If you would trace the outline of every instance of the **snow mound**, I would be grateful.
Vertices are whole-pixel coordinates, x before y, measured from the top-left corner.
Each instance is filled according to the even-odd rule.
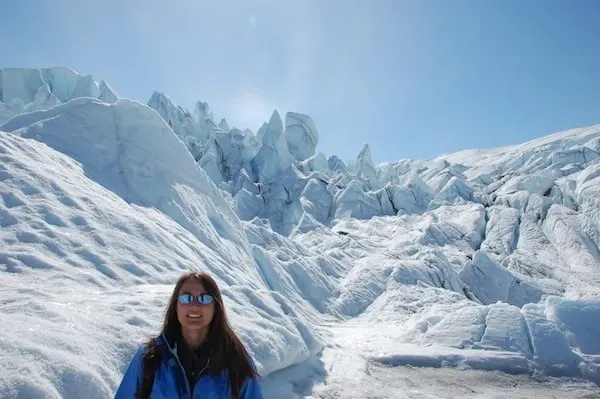
[[[289,268],[278,248],[256,254],[262,249],[248,240],[244,227],[219,191],[156,112],[142,104],[122,100],[112,105],[92,99],[77,99],[47,111],[23,115],[6,126],[16,129],[9,133],[0,132],[0,224],[2,287],[0,319],[7,327],[0,335],[0,356],[5,360],[0,379],[0,397],[76,398],[84,394],[98,398],[112,395],[137,344],[159,330],[166,301],[176,277],[189,270],[205,270],[215,276],[222,286],[232,321],[265,375],[311,357],[323,347],[320,335],[310,326],[318,310],[300,294],[310,282],[304,274],[291,275],[308,266],[292,244],[286,250],[297,262]],[[282,280],[295,281],[282,296],[268,284],[262,268],[267,262]],[[312,261],[315,273],[326,265]]]

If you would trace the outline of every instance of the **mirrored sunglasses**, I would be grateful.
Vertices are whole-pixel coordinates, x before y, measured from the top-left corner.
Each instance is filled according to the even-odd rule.
[[[186,304],[184,305],[192,304],[195,300],[200,304],[204,305],[209,304],[213,301],[213,296],[209,294],[203,293],[205,294],[201,294],[196,297],[188,293],[183,293],[178,296],[178,302],[181,304]]]

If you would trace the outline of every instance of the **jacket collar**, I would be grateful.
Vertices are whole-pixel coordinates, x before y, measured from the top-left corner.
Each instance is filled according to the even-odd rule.
[[[179,361],[177,350],[177,340],[178,334],[174,332],[165,331],[158,336],[155,340],[159,348],[163,348],[161,351],[163,357],[174,358]]]
[[[155,339],[162,357],[173,370],[177,370],[174,375],[177,382],[178,389],[181,395],[185,395],[186,390],[189,394],[190,388],[184,370],[177,353],[177,347],[176,340],[177,334],[166,332],[164,332]]]

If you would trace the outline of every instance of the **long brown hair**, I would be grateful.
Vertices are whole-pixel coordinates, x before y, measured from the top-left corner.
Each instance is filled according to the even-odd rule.
[[[215,280],[207,273],[191,272],[182,275],[176,283],[166,311],[161,333],[171,334],[180,337],[182,328],[177,316],[177,299],[182,285],[189,279],[194,279],[202,283],[206,292],[214,297],[215,309],[206,340],[205,345],[210,354],[210,362],[208,372],[214,376],[224,371],[228,371],[232,396],[236,399],[240,397],[240,392],[247,378],[259,378],[258,374],[251,365],[250,357],[246,349],[233,330],[228,320],[219,287]],[[149,398],[154,380],[154,376],[161,360],[158,346],[154,337],[148,342],[143,355],[143,372],[141,385],[137,395],[141,398]]]

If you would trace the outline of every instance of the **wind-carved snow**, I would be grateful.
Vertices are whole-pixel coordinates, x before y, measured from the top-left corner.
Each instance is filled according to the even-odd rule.
[[[284,136],[283,123],[277,111],[274,111],[261,139],[262,144],[256,156],[252,161],[252,169],[258,181],[267,183],[271,182],[286,169],[292,164],[292,157],[287,146],[286,137]]]
[[[323,348],[318,332],[310,327],[324,303],[321,297],[334,286],[328,271],[342,268],[335,259],[298,256],[299,247],[279,235],[280,244],[274,248],[262,242],[274,233],[260,231],[261,236],[251,240],[253,226],[244,227],[221,194],[156,111],[138,103],[122,100],[113,105],[84,97],[43,112],[23,115],[3,127],[12,133],[0,133],[2,164],[0,184],[2,236],[3,305],[0,317],[5,327],[0,348],[5,363],[0,378],[0,397],[37,396],[52,397],[111,397],[135,345],[160,326],[163,308],[177,275],[188,270],[207,270],[220,281],[235,324],[254,357],[261,372],[265,374],[308,359]],[[309,281],[312,287],[324,286],[309,302],[301,291]],[[267,263],[274,280],[265,274]],[[24,291],[36,292],[36,296],[23,295]],[[24,371],[21,364],[34,365]],[[69,325],[69,334],[64,333],[64,325]],[[73,341],[73,329],[79,338]]]
[[[198,102],[193,113],[175,105],[167,96],[155,92],[147,105],[118,99],[108,86],[62,69],[0,74],[0,96],[10,95],[11,101],[0,104],[2,116],[30,110],[0,125],[0,269],[2,276],[0,354],[6,361],[0,376],[1,397],[111,397],[136,345],[160,328],[162,313],[174,280],[185,270],[204,270],[214,275],[223,287],[230,316],[264,376],[265,396],[279,399],[309,397],[403,397],[416,382],[398,383],[409,369],[393,370],[408,365],[503,371],[511,374],[567,376],[600,383],[600,349],[597,338],[600,315],[600,161],[600,126],[562,132],[516,146],[447,154],[431,160],[406,160],[374,166],[367,144],[348,166],[337,157],[319,153],[317,128],[308,116],[287,112],[285,126],[277,110],[256,134],[215,121],[206,103]],[[596,388],[583,386],[578,393],[598,392]],[[393,387],[381,392],[382,377]],[[422,370],[424,382],[434,374]]]
[[[327,159],[329,169],[336,172],[345,172],[346,170],[346,166],[342,160],[338,157],[334,155],[333,155]]]
[[[303,114],[292,112],[286,113],[285,132],[285,136],[290,154],[298,161],[302,161],[309,158],[315,154],[315,150],[319,139],[319,135],[312,119],[308,116]]]
[[[230,131],[226,121],[222,120],[220,124],[216,123],[207,103],[198,101],[192,113],[180,106],[176,106],[170,98],[162,93],[154,92],[148,102],[149,106],[157,111],[170,127],[184,143],[194,158],[216,184],[233,179],[236,175],[231,172],[231,166],[227,163],[237,163],[243,159],[250,159],[254,156],[246,153],[255,153],[258,145],[252,141],[253,137],[249,141],[239,137],[244,135],[236,129]],[[224,153],[232,155],[226,159]],[[251,170],[245,165],[247,171]]]
[[[365,143],[362,147],[357,157],[356,163],[357,171],[357,176],[365,180],[370,183],[372,187],[377,185],[377,172],[371,156],[369,145]]]
[[[109,103],[117,102],[118,96],[106,81],[96,82],[91,75],[81,75],[70,69],[62,67],[53,68],[32,69],[24,68],[10,68],[0,69],[0,124],[21,113],[50,109],[55,106],[75,98],[86,97],[96,98]]]
[[[414,253],[422,253],[425,247],[433,247],[445,254],[425,278],[410,281],[452,291],[473,303],[493,306],[499,301],[518,309],[529,303],[536,303],[555,295],[573,298],[597,298],[598,276],[598,232],[596,207],[588,206],[585,211],[593,217],[583,216],[582,203],[586,201],[578,192],[577,176],[594,167],[597,157],[599,129],[595,127],[561,133],[515,147],[484,151],[464,152],[465,157],[445,156],[429,161],[408,161],[374,166],[367,145],[363,147],[350,170],[334,155],[326,162],[317,153],[307,160],[289,161],[290,146],[281,141],[282,130],[277,113],[262,127],[256,137],[262,144],[256,159],[251,161],[252,169],[234,184],[228,186],[235,198],[237,212],[245,221],[257,217],[268,220],[270,228],[296,239],[337,226],[339,220],[374,220],[385,215],[414,219],[418,229],[407,234],[414,237]],[[353,318],[364,314],[374,305],[389,298],[400,299],[389,293],[390,276],[402,275],[384,259],[370,257],[368,261],[352,260],[353,266],[341,282],[341,288],[335,302],[335,311]],[[529,336],[525,322],[510,310],[503,328],[519,336],[521,344]],[[530,354],[524,345],[510,346],[495,345],[496,350],[517,351],[523,370],[536,369],[530,362]],[[421,273],[409,261],[398,270],[412,270],[408,275]],[[586,374],[580,368],[575,374]]]

